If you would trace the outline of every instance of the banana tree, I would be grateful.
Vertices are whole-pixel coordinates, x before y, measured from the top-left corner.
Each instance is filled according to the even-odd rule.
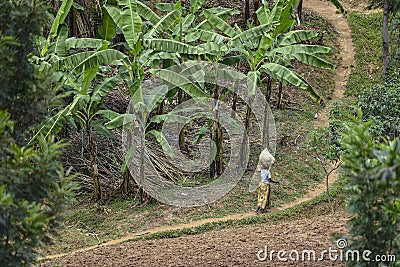
[[[97,78],[95,84],[94,81],[98,75],[99,65],[88,68],[84,68],[80,76],[70,75],[66,78],[66,84],[74,89],[70,92],[73,96],[73,101],[62,108],[39,128],[32,140],[35,140],[40,134],[46,137],[51,134],[56,134],[66,125],[77,120],[79,122],[81,131],[85,133],[87,141],[87,147],[90,158],[92,173],[92,177],[94,192],[94,200],[97,201],[101,200],[101,190],[98,176],[98,172],[95,143],[93,139],[93,127],[103,133],[108,133],[99,120],[96,120],[96,113],[103,108],[102,103],[107,94],[119,84],[123,81],[120,76],[115,76],[103,79],[100,83]]]
[[[110,42],[103,40],[91,38],[68,38],[68,27],[63,23],[74,1],[63,1],[54,20],[49,34],[46,40],[38,39],[39,50],[41,51],[41,57],[34,57],[30,58],[38,65],[38,71],[45,73],[46,69],[51,68],[57,73],[58,83],[65,88],[72,88],[72,90],[63,93],[62,96],[73,96],[73,102],[55,107],[56,114],[46,121],[31,140],[31,142],[37,139],[39,135],[57,134],[67,123],[79,122],[80,128],[86,135],[91,164],[93,185],[94,185],[94,198],[96,201],[101,199],[101,194],[95,150],[95,144],[93,138],[93,126],[101,132],[106,133],[105,129],[97,119],[95,115],[98,110],[102,108],[101,104],[109,92],[118,84],[123,81],[120,76],[106,77],[102,74],[98,72],[100,66],[112,64],[120,61],[126,57],[123,53],[109,48]]]
[[[159,16],[144,4],[139,1],[133,0],[121,0],[116,5],[115,1],[107,1],[103,7],[104,14],[102,23],[99,29],[100,36],[106,40],[110,40],[114,38],[118,28],[121,31],[128,48],[125,52],[127,56],[124,61],[120,61],[119,71],[119,75],[125,79],[129,88],[131,99],[140,87],[145,75],[145,69],[149,64],[148,55],[148,51],[143,50],[143,31],[148,27],[155,24],[160,20]],[[129,190],[130,175],[125,162],[123,166],[124,177],[121,188],[123,196],[127,194]],[[144,198],[144,193],[141,189],[140,194],[140,199]]]
[[[152,73],[163,80],[167,82],[154,88],[148,87],[145,82],[137,89],[132,98],[126,114],[121,114],[108,110],[100,111],[96,113],[110,120],[104,125],[109,129],[124,127],[124,134],[125,138],[124,143],[126,151],[126,156],[124,166],[124,170],[130,169],[130,171],[138,169],[138,173],[132,173],[139,186],[139,196],[141,202],[146,202],[145,189],[152,191],[146,183],[146,169],[145,171],[146,162],[150,157],[148,151],[146,139],[152,135],[168,156],[172,156],[173,152],[163,132],[157,130],[150,127],[156,123],[166,122],[171,123],[187,123],[192,120],[190,116],[183,116],[173,111],[160,115],[150,116],[150,114],[159,104],[165,97],[168,92],[177,87],[182,88],[185,92],[193,97],[204,97],[206,96],[201,89],[191,83],[182,75],[177,72],[162,69],[158,70],[153,69]],[[181,108],[179,112],[185,111]]]
[[[261,73],[266,73],[268,81],[267,83],[266,98],[269,104],[271,92],[271,83],[272,79],[279,80],[278,108],[282,99],[282,83],[294,85],[306,91],[317,103],[324,104],[322,99],[308,82],[295,72],[291,70],[291,63],[293,59],[320,68],[335,69],[334,65],[319,57],[320,54],[325,54],[330,52],[330,48],[316,45],[310,45],[302,44],[302,42],[315,38],[319,35],[314,31],[300,30],[296,31],[290,30],[295,21],[290,15],[292,6],[282,1],[277,3],[269,13],[265,5],[257,11],[258,20],[262,23],[271,23],[279,18],[280,24],[270,33],[263,36],[253,61],[255,68],[259,69]],[[263,134],[263,147],[268,144],[267,135]],[[264,123],[263,133],[268,132],[268,124]]]
[[[148,71],[150,67],[157,67],[160,62],[165,63],[169,61],[175,61],[185,54],[198,55],[200,50],[170,37],[177,31],[172,29],[178,20],[181,20],[182,9],[179,2],[171,7],[173,8],[168,13],[161,17],[141,2],[134,0],[119,1],[119,6],[105,5],[105,10],[114,23],[103,23],[104,27],[104,32],[115,32],[115,26],[120,29],[127,43],[129,56],[122,61],[119,70],[121,76],[126,76],[127,84],[130,90],[130,96],[133,102],[136,99],[144,99],[145,96],[141,90],[141,86],[145,75]],[[140,199],[144,202],[144,193],[143,189],[144,179],[144,172],[140,166],[139,173]],[[143,127],[140,129],[145,137],[145,127],[147,119],[147,111],[143,111],[141,119]],[[123,168],[127,175],[124,176],[124,183],[126,191],[129,177],[126,162]],[[160,101],[156,103],[158,105],[164,101],[165,94],[160,96]],[[108,113],[103,115],[113,120]],[[143,155],[143,151],[140,157],[144,160]],[[164,38],[167,34],[170,38]],[[144,150],[144,138],[142,146]],[[160,138],[158,132],[156,137]],[[171,91],[176,91],[173,87]],[[107,25],[110,29],[106,30]],[[116,113],[112,116],[118,116]]]
[[[275,79],[280,82],[290,84],[298,87],[306,91],[313,99],[319,103],[323,103],[322,99],[314,89],[307,81],[294,71],[290,69],[292,59],[319,67],[334,69],[332,64],[318,57],[318,54],[328,53],[331,50],[327,47],[301,44],[301,42],[315,37],[316,33],[312,31],[290,31],[285,34],[293,25],[295,21],[292,15],[292,5],[286,1],[282,0],[277,0],[270,11],[267,6],[261,7],[257,12],[257,16],[260,26],[253,26],[249,24],[250,28],[245,31],[232,27],[216,18],[211,14],[207,17],[209,24],[221,32],[229,52],[236,52],[236,56],[231,58],[235,63],[239,60],[243,60],[247,62],[250,68],[247,74],[249,95],[248,103],[251,103],[253,97],[256,89],[262,81],[261,77],[262,73],[266,73],[269,80],[267,93],[270,89],[271,79]],[[265,116],[263,135],[263,146],[268,145],[268,117]],[[250,128],[251,112],[250,105],[247,105],[246,120],[246,131],[248,132]],[[266,99],[269,100],[268,93]]]
[[[147,51],[146,55],[152,63],[151,67],[156,67],[160,62],[165,69],[173,64],[178,64],[191,58],[200,58],[215,57],[221,49],[221,45],[216,42],[211,42],[203,43],[204,39],[201,35],[208,34],[212,34],[210,25],[205,21],[198,23],[195,18],[198,16],[204,16],[207,12],[213,14],[220,19],[225,19],[231,15],[238,12],[230,9],[215,9],[201,10],[204,1],[191,1],[190,13],[186,13],[181,7],[180,0],[176,4],[167,6],[171,9],[166,9],[166,5],[162,5],[163,10],[168,10],[168,13],[158,19],[157,23],[150,26],[148,30],[143,36],[143,44]],[[215,136],[221,136],[218,141],[221,154],[218,158],[220,159],[216,164],[219,175],[222,171],[222,131],[219,126],[217,117],[215,133],[216,132]],[[175,87],[168,94],[168,98],[178,93],[178,104],[183,101],[184,89]],[[182,130],[179,134],[179,141],[181,149],[185,146],[184,139],[184,134]],[[216,91],[214,97],[220,95]],[[212,169],[210,173],[215,173]]]

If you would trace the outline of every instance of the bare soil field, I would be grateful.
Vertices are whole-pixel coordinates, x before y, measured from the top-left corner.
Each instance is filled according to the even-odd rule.
[[[148,240],[132,241],[119,244],[101,247],[88,251],[73,253],[59,259],[54,259],[42,266],[57,266],[61,264],[65,266],[201,266],[345,266],[340,260],[339,251],[331,255],[335,261],[329,259],[329,255],[325,253],[323,259],[319,261],[323,250],[336,249],[336,240],[331,239],[334,235],[338,238],[347,232],[346,226],[347,215],[341,212],[337,212],[331,215],[318,216],[314,218],[284,223],[277,225],[267,225],[260,227],[252,227],[229,229],[204,233],[200,235],[154,240]],[[287,258],[287,261],[279,260],[277,251],[284,249],[287,253],[280,258]],[[315,250],[315,259],[311,254],[309,261],[307,253],[302,256],[304,250]],[[297,256],[293,251],[290,255],[289,250],[296,250],[299,254],[299,261],[294,260]],[[267,256],[264,261],[265,246],[267,246]],[[272,255],[272,262],[270,256],[273,250]]]

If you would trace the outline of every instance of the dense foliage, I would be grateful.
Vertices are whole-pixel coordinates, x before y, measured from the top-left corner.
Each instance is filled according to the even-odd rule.
[[[350,222],[350,235],[351,239],[348,249],[357,249],[361,255],[363,251],[368,250],[372,251],[370,258],[369,266],[378,266],[379,262],[375,261],[375,255],[399,255],[400,241],[400,233],[398,230],[400,226],[400,202],[398,197],[400,193],[400,140],[396,139],[390,143],[380,144],[375,143],[369,131],[371,122],[364,122],[355,119],[355,123],[348,126],[344,138],[343,143],[348,152],[343,155],[344,163],[344,173],[347,180],[347,191],[349,195],[348,204],[349,211],[353,216]],[[365,266],[366,262],[350,262],[351,265],[362,264],[359,266]],[[381,262],[387,264],[395,264],[392,262]]]
[[[66,199],[71,199],[69,193],[73,186],[65,176],[61,164],[56,159],[63,144],[41,139],[39,148],[23,147],[16,145],[10,136],[12,132],[13,124],[7,112],[0,111],[0,219],[0,262],[6,266],[23,266],[28,265],[36,261],[37,254],[36,249],[49,235],[52,229],[56,226],[60,211],[64,208]]]
[[[34,127],[34,122],[38,123],[42,115],[47,111],[44,107],[51,98],[53,89],[47,86],[47,78],[36,71],[34,67],[29,61],[28,54],[35,52],[36,42],[35,37],[42,34],[42,28],[47,19],[47,13],[44,5],[34,3],[37,1],[24,0],[16,1],[7,0],[0,2],[0,63],[0,82],[1,86],[0,95],[0,110],[8,109],[11,117],[15,122],[15,132],[14,137],[18,137],[18,142],[26,142],[27,138],[26,133]],[[19,134],[25,132],[24,137]]]
[[[47,89],[45,80],[28,60],[28,55],[34,51],[35,37],[41,33],[41,27],[46,17],[45,9],[34,1],[21,0],[17,1],[7,1],[0,2],[0,82],[1,86],[0,95],[0,262],[2,266],[29,266],[37,260],[37,247],[50,236],[52,230],[57,224],[60,212],[64,207],[67,200],[71,198],[70,193],[73,188],[70,178],[66,177],[62,165],[56,160],[64,144],[53,141],[49,138],[38,137],[36,146],[28,146],[20,145],[26,143],[29,130],[40,119],[42,111],[46,111],[46,102],[52,98],[52,89]]]
[[[391,76],[387,77],[385,81],[382,85],[378,84],[362,91],[362,92],[358,97],[359,105],[364,115],[364,119],[373,121],[371,127],[372,133],[375,138],[382,137],[388,137],[392,139],[400,136],[400,75],[394,72]]]

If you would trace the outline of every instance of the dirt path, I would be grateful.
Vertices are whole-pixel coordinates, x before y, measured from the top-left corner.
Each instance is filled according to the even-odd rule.
[[[351,70],[351,66],[354,65],[353,46],[351,36],[351,31],[346,19],[343,15],[337,13],[336,9],[329,1],[313,0],[306,0],[303,4],[305,8],[310,9],[325,18],[335,27],[339,34],[340,51],[341,62],[336,71],[335,84],[333,99],[339,99],[343,97],[345,89]],[[212,218],[190,222],[190,223],[158,227],[142,232],[135,233],[122,238],[110,241],[102,244],[84,248],[68,253],[47,256],[46,259],[51,259],[78,254],[92,250],[90,253],[97,253],[98,250],[103,250],[107,247],[131,240],[146,234],[155,233],[169,230],[173,230],[196,227],[208,223],[213,222],[233,220],[241,219],[256,216],[254,212],[251,213],[235,214],[219,218]],[[300,203],[311,199],[325,191],[325,181],[323,181],[311,191],[294,202],[290,203],[271,209],[272,212],[289,208],[294,206]],[[315,127],[323,125],[327,125],[328,121],[327,114],[327,107],[319,115],[315,122]],[[330,187],[337,179],[337,173],[333,172],[330,177],[329,183]],[[120,246],[124,246],[122,243]]]

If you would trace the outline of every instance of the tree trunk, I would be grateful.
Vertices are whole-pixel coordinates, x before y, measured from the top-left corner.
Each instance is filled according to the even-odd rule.
[[[297,11],[298,24],[300,25],[302,18],[302,10],[303,0],[300,0],[298,4]]]
[[[124,172],[123,179],[121,186],[121,192],[122,198],[127,198],[129,193],[130,176],[130,172],[129,169]]]
[[[389,7],[389,0],[384,0],[384,4],[383,21],[382,42],[383,40],[383,75],[386,75],[389,62],[389,39],[388,35]]]
[[[271,97],[272,91],[272,80],[270,76],[268,76],[267,81],[266,96],[266,100],[269,105]]]
[[[249,1],[251,0],[245,0],[245,7],[244,22],[245,28],[247,28],[247,23],[250,17],[250,6]]]
[[[223,173],[223,154],[222,131],[220,123],[219,103],[218,102],[220,94],[219,89],[220,89],[218,85],[214,85],[214,93],[213,91],[214,99],[214,119],[212,124],[212,128],[210,132],[212,132],[212,139],[210,140],[213,140],[216,146],[216,154],[210,167],[210,177],[213,178]]]
[[[260,4],[259,0],[254,0],[253,4],[254,6],[253,18],[253,22],[255,26],[259,26],[260,25],[256,12],[259,8]]]
[[[182,129],[179,133],[179,147],[181,151],[186,150],[185,137],[184,133],[184,129],[182,127]],[[180,105],[184,100],[184,91],[182,89],[178,89],[178,105]]]
[[[233,98],[231,110],[231,117],[235,119],[236,118],[237,104],[237,97],[238,99],[237,92],[237,86],[236,86],[233,93]]]
[[[210,178],[212,178],[216,177],[216,173],[215,158],[211,158],[212,152],[212,143],[214,139],[213,123],[210,119],[209,123],[210,131],[210,160],[212,160],[210,164],[209,171]]]
[[[265,106],[264,113],[264,120],[262,138],[262,148],[268,148],[268,150],[270,150],[269,145],[269,103],[267,102]]]
[[[221,175],[223,172],[223,153],[222,134],[221,126],[219,120],[219,119],[218,117],[218,121],[214,121],[214,126],[215,130],[214,135],[214,141],[216,145],[216,152],[215,167],[215,171],[216,175]]]
[[[332,214],[334,211],[333,205],[332,205],[330,196],[329,185],[329,174],[326,174],[326,190],[328,202],[331,209]]]
[[[94,192],[94,200],[97,201],[101,200],[101,190],[98,175],[98,169],[97,165],[95,152],[93,139],[91,131],[91,127],[89,122],[86,122],[86,133],[88,140],[88,148],[90,156],[90,160],[92,169],[92,176]]]
[[[144,168],[145,147],[145,129],[142,129],[141,146],[140,163],[139,170],[140,174],[139,193],[139,198],[141,203],[142,203],[146,202],[147,198],[146,194],[144,190],[145,177]]]
[[[70,26],[69,24],[70,32],[71,36],[76,37],[78,36],[77,19],[77,12],[75,8],[73,7],[71,7],[70,18]]]
[[[277,107],[279,109],[283,108],[282,107],[282,100],[283,90],[283,86],[282,82],[279,82],[278,98]]]
[[[251,106],[250,108],[251,99],[249,104],[246,104],[246,110],[245,125],[245,129],[247,133],[248,133],[251,127]]]
[[[247,154],[247,147],[246,145],[248,141],[248,135],[246,130],[244,130],[242,142],[241,146],[240,157],[239,161],[242,169],[246,168],[245,161],[246,163],[245,158]]]
[[[251,108],[250,108],[252,100],[250,99],[249,98],[249,102],[246,106],[245,128],[243,135],[243,139],[242,141],[240,159],[242,169],[243,168],[247,167],[244,165],[245,161],[245,157],[247,154],[247,148],[246,144],[248,140],[248,136],[251,126]]]
[[[268,75],[267,81],[267,85],[266,94],[265,92],[266,103],[264,113],[265,114],[263,127],[262,144],[262,148],[266,148],[270,149],[269,146],[269,110],[270,100],[272,89],[272,80]]]

